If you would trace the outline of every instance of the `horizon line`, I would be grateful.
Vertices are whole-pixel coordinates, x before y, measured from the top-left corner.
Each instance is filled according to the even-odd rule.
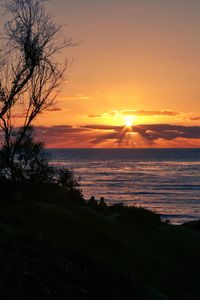
[[[100,149],[107,150],[143,150],[147,149],[158,150],[192,150],[197,149],[195,150],[200,150],[200,147],[174,147],[170,148],[166,147],[167,148],[151,147],[146,147],[142,148],[138,147],[132,148],[121,148],[103,147],[93,148],[85,147],[77,148],[79,147],[71,148],[67,147],[69,148],[61,147],[45,147],[46,149],[51,150],[51,149],[60,150],[64,149],[69,150],[102,150]]]

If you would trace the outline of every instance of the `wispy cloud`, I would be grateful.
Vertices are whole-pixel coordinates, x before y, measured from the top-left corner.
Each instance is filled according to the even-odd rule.
[[[48,147],[66,147],[66,144],[69,148],[71,141],[76,142],[80,145],[82,144],[80,143],[85,141],[83,140],[89,137],[89,135],[85,134],[88,130],[89,129],[78,127],[73,127],[70,125],[59,125],[57,126],[40,126],[36,127],[36,136],[39,140],[44,141],[44,142],[47,146]]]
[[[46,111],[51,112],[53,112],[62,111],[63,109],[59,107],[49,107],[51,108],[47,108]]]
[[[90,118],[99,118],[103,116],[100,114],[92,114],[87,116]]]
[[[160,110],[155,111],[145,110],[124,110],[120,111],[114,110],[116,111],[106,112],[102,114],[93,114],[87,116],[90,118],[94,118],[107,117],[128,116],[126,115],[139,116],[175,116],[179,114],[178,112],[169,110]]]
[[[85,125],[80,127],[83,128],[91,129],[100,130],[118,130],[124,127],[122,126],[109,125],[101,124],[97,125],[99,124],[95,124],[93,125]]]
[[[25,118],[26,117],[26,113],[17,113],[12,116],[12,117],[16,119],[20,118],[18,119],[22,118]]]
[[[87,95],[84,95],[80,93],[76,93],[78,94],[74,94],[70,96],[65,96],[61,97],[61,100],[67,100],[65,101],[70,100],[90,100],[93,98]]]
[[[122,111],[123,115],[127,115],[144,116],[173,116],[178,115],[178,113],[174,111],[166,110],[156,111],[140,110],[124,110],[126,111]]]
[[[193,121],[199,121],[200,120],[200,116],[193,116],[195,117],[191,117],[190,120]]]

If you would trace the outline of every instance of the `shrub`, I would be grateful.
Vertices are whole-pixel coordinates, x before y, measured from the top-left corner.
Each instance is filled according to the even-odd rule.
[[[0,151],[0,176],[1,180],[5,181],[6,180],[17,183],[25,182],[29,182],[32,184],[48,183],[53,180],[54,172],[53,168],[49,164],[49,158],[45,149],[43,143],[34,141],[34,131],[32,127],[29,127],[23,139],[19,144],[3,145]]]
[[[142,207],[128,206],[124,206],[123,203],[116,203],[118,204],[111,205],[109,208],[111,211],[116,212],[119,214],[118,219],[124,223],[130,224],[134,224],[137,223],[145,225],[146,224],[152,226],[157,225],[161,223],[161,220],[160,215],[148,209]]]
[[[16,199],[40,197],[50,189],[56,191],[60,190],[65,198],[70,198],[75,201],[83,202],[83,198],[79,180],[75,178],[73,171],[65,169],[59,169],[50,165],[48,152],[45,149],[43,143],[34,141],[34,131],[32,127],[29,127],[22,141],[18,144],[14,143],[10,145],[3,145],[0,151],[0,186],[1,190],[7,199]]]
[[[82,191],[80,187],[80,179],[78,179],[76,178],[74,173],[72,170],[64,169],[56,169],[55,167],[54,171],[55,170],[54,184],[64,191],[68,197],[72,199],[73,201],[78,202],[81,204],[85,203],[85,200],[84,202]]]

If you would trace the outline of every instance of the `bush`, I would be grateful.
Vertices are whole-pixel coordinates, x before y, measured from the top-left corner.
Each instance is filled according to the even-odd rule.
[[[78,179],[76,178],[74,173],[72,170],[64,169],[56,169],[55,167],[54,172],[55,170],[54,184],[58,187],[65,192],[66,195],[74,201],[82,204],[86,202],[84,201],[82,191],[80,187],[80,179]]]
[[[192,230],[199,231],[200,233],[200,220],[194,220],[196,221],[191,221],[183,223],[182,226],[183,226]]]
[[[13,143],[10,145],[3,145],[0,151],[0,176],[1,180],[6,181],[5,180],[17,183],[25,182],[29,182],[32,184],[48,183],[53,180],[54,172],[53,168],[49,164],[49,158],[45,149],[43,143],[34,141],[34,131],[32,127],[29,127],[24,137],[20,143]]]
[[[150,226],[152,226],[157,225],[161,223],[161,220],[160,215],[148,209],[142,207],[128,206],[124,206],[124,204],[122,203],[119,203],[112,205],[108,208],[113,212],[117,212],[119,214],[118,217],[119,221],[124,222],[122,223],[133,224],[138,223],[143,224],[147,224]]]
[[[11,145],[3,145],[0,151],[0,187],[5,198],[10,199],[34,198],[40,197],[49,190],[55,191],[53,193],[59,190],[64,196],[66,198],[83,203],[83,196],[80,187],[80,182],[75,177],[73,171],[65,169],[59,169],[50,165],[49,156],[44,147],[44,143],[34,141],[34,131],[32,127],[29,127],[24,137],[19,144],[14,142],[14,141],[18,141],[18,133],[17,133]]]

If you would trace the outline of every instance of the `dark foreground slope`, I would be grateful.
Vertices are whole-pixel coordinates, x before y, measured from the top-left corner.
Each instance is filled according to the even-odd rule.
[[[158,218],[144,211],[137,211],[120,208],[93,209],[83,205],[73,204],[66,202],[40,200],[36,201],[23,202],[1,202],[0,208],[0,299],[27,299],[112,299],[167,299],[194,300],[200,299],[199,275],[200,271],[200,233],[180,226],[161,224]]]

